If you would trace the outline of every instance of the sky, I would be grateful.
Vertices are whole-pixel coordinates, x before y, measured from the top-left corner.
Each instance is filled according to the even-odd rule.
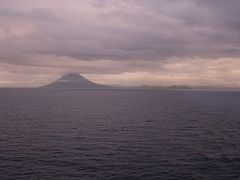
[[[0,87],[38,87],[54,80],[67,73],[78,73],[95,82],[104,84],[125,85],[150,85],[165,86],[178,85],[201,86],[234,87],[240,87],[240,0],[234,0],[101,0],[43,0],[39,1],[27,0],[0,0]]]

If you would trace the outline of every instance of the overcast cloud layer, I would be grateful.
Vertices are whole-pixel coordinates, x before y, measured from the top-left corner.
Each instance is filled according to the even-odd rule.
[[[0,0],[0,87],[9,86],[39,86],[47,83],[63,74],[70,72],[80,73],[97,82],[107,84],[140,85],[160,85],[164,86],[174,85],[217,86],[240,87],[240,0],[234,0],[102,0],[43,0],[39,1],[25,0]]]

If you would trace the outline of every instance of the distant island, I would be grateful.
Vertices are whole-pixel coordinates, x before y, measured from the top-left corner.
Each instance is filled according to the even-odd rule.
[[[70,74],[65,75],[59,79],[49,84],[42,87],[40,88],[53,89],[93,89],[106,88],[110,88],[110,87],[103,85],[98,84],[93,82],[78,74],[74,73],[70,73]]]
[[[53,82],[44,86],[43,86],[39,88],[50,89],[150,89],[155,90],[153,89],[160,90],[237,90],[239,89],[227,88],[218,87],[198,86],[189,86],[183,85],[163,86],[149,86],[145,85],[137,86],[118,86],[104,85],[93,82],[82,76],[76,73],[70,73],[65,75]]]
[[[167,89],[189,89],[189,87],[185,86],[171,86],[167,87],[155,86],[144,86],[146,85],[140,86],[117,86],[119,87],[113,86],[109,86],[95,83],[80,75],[76,73],[70,73],[65,75],[53,82],[42,87],[40,88],[51,89],[103,89],[114,88],[141,89]]]

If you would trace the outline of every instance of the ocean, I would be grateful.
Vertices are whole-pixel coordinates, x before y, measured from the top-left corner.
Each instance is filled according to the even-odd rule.
[[[0,89],[0,180],[85,180],[185,180],[235,180],[240,179],[240,92],[183,90],[134,90],[120,89],[90,90],[5,89]]]

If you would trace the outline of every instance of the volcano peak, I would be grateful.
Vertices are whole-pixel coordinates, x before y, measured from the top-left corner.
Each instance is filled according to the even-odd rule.
[[[95,83],[80,75],[76,73],[68,73],[70,74],[66,74],[60,78],[53,82],[43,87],[43,88],[56,89],[81,89],[98,88],[104,88],[105,86],[98,84]]]

